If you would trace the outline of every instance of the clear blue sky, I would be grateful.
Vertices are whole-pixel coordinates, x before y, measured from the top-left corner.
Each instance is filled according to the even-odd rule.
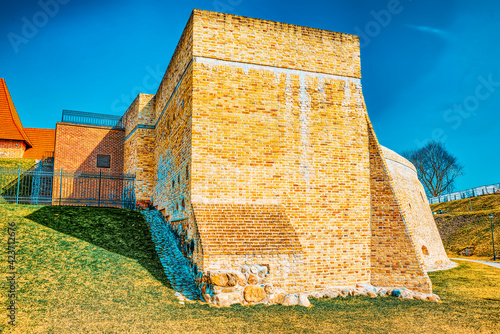
[[[362,78],[363,90],[368,110],[381,144],[399,152],[421,146],[431,138],[443,140],[446,146],[464,165],[466,174],[456,182],[459,189],[500,182],[500,119],[499,115],[500,99],[500,1],[488,0],[365,0],[299,0],[275,1],[243,0],[169,1],[159,0],[123,1],[113,0],[50,0],[20,1],[2,1],[0,13],[0,77],[5,78],[24,126],[31,127],[53,128],[60,119],[62,109],[67,109],[121,115],[139,92],[154,93],[175,49],[179,38],[193,8],[212,10],[353,34],[361,35]]]

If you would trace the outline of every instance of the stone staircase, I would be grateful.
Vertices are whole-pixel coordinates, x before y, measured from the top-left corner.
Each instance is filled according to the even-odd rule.
[[[162,264],[164,271],[174,290],[181,300],[184,298],[188,300],[202,300],[202,294],[195,282],[195,275],[189,261],[183,255],[178,246],[179,243],[170,224],[166,221],[161,213],[155,210],[142,211],[146,219],[149,224],[153,242],[154,242],[156,251]]]

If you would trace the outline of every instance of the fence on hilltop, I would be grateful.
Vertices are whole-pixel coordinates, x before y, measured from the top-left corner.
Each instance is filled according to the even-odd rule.
[[[135,177],[130,175],[101,173],[69,173],[62,171],[45,170],[43,164],[39,163],[29,170],[23,170],[21,166],[17,169],[0,168],[0,202],[20,204],[49,205],[102,206],[135,209]]]
[[[457,200],[484,195],[500,193],[500,183],[489,185],[469,189],[462,191],[455,192],[435,197],[429,198],[429,203],[432,204]]]

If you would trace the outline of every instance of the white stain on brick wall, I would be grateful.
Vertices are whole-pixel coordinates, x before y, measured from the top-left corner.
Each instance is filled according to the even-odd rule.
[[[311,98],[307,91],[306,77],[304,73],[301,73],[300,78],[300,98],[299,102],[300,108],[300,114],[299,118],[300,124],[301,152],[300,163],[300,167],[301,173],[305,181],[308,189],[312,173],[309,154],[310,142],[310,133],[309,128],[310,118]]]
[[[230,66],[228,67],[243,69],[247,75],[250,70],[255,71],[266,71],[283,74],[300,76],[304,74],[310,77],[322,78],[330,80],[338,80],[352,83],[356,84],[360,84],[360,79],[352,77],[335,75],[314,72],[301,70],[290,69],[279,67],[261,65],[239,62],[224,60],[210,58],[200,57],[194,57],[195,62],[208,65],[211,70],[216,66]]]

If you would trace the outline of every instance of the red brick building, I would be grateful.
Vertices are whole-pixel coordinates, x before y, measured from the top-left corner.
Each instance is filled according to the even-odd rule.
[[[56,172],[62,170],[67,172],[80,173],[99,173],[100,169],[109,174],[123,174],[123,166],[124,129],[114,126],[106,126],[90,124],[79,124],[75,121],[69,121],[65,118],[62,122],[58,122],[56,126],[56,141],[54,157],[55,158],[54,169]],[[109,162],[109,166],[99,167],[98,160],[103,159],[107,162]],[[88,115],[91,113],[84,113]]]
[[[121,117],[117,116],[64,110],[61,122],[57,122],[56,129],[24,128],[4,79],[0,79],[0,159],[35,159],[38,163],[25,173],[37,172],[34,182],[22,186],[30,190],[24,196],[23,203],[53,203],[71,205],[93,205],[124,206],[127,200],[126,207],[133,207],[135,202],[133,192],[135,182],[133,176],[124,176],[124,152],[125,130],[121,122]],[[10,194],[16,199],[16,194]],[[0,184],[0,188],[6,185]]]

